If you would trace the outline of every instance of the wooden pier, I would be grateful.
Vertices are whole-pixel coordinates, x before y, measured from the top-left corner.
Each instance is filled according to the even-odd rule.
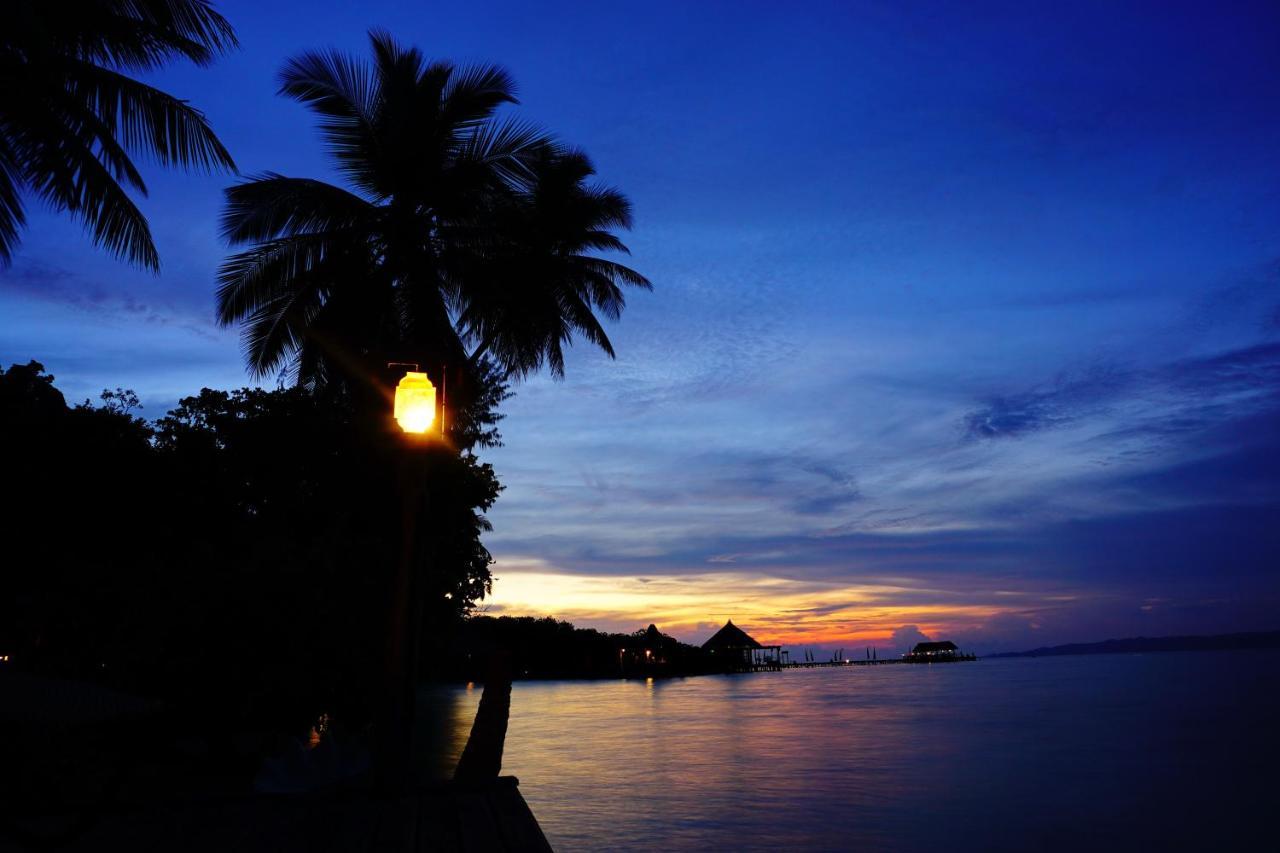
[[[899,658],[892,659],[868,660],[859,659],[839,660],[786,662],[780,666],[784,669],[804,668],[802,669],[829,667],[865,666],[873,666],[899,664],[907,662]]]
[[[952,657],[933,659],[911,658],[873,659],[847,659],[820,661],[785,662],[773,669],[782,669],[832,667],[842,667],[923,664],[942,664],[974,661],[978,660],[977,656],[972,654],[959,654]]]

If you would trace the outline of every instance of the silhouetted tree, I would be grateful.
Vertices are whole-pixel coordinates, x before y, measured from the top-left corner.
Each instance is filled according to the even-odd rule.
[[[154,519],[157,473],[148,424],[125,413],[90,407],[70,408],[38,362],[0,372],[0,465],[6,483],[0,491],[0,511],[6,556],[0,563],[0,643],[18,664],[71,675],[100,674],[105,662],[117,663],[117,650],[128,644],[124,635],[136,628],[120,614],[137,612],[129,597],[147,568],[155,534],[147,526]]]
[[[0,650],[22,669],[93,679],[167,699],[194,714],[223,715],[225,724],[294,731],[325,711],[350,724],[365,719],[384,634],[386,575],[399,541],[387,531],[398,522],[400,507],[394,467],[373,456],[346,396],[302,389],[213,391],[187,398],[152,427],[115,402],[136,396],[124,389],[104,393],[106,405],[69,407],[39,363],[34,362],[0,372],[0,465],[6,474],[0,505],[7,558],[0,562]],[[492,470],[469,453],[440,455],[430,473],[440,497],[431,504],[431,567],[416,590],[424,613],[437,630],[457,622],[490,587],[490,557],[479,538],[489,525],[483,516],[501,489]],[[489,410],[505,394],[498,382],[470,418],[476,443],[497,443],[496,414]]]
[[[550,618],[475,615],[465,621],[453,635],[440,659],[434,662],[439,675],[460,680],[479,680],[485,677],[485,663],[490,652],[500,650],[510,655],[514,673],[519,678],[612,678],[623,674],[641,676],[675,676],[720,671],[723,664],[698,647],[685,644],[656,630],[642,629],[630,634],[606,633]]]
[[[164,165],[234,170],[234,163],[200,111],[172,95],[131,78],[130,73],[149,72],[179,57],[204,66],[236,43],[231,26],[206,0],[11,0],[5,5],[0,33],[0,263],[9,263],[25,221],[23,194],[31,193],[82,221],[98,245],[145,268],[159,269],[159,258],[146,221],[125,188],[146,195],[146,185],[131,156],[142,151]]]
[[[141,409],[142,405],[138,396],[132,389],[125,389],[118,387],[113,391],[106,388],[100,395],[100,399],[104,408],[116,413],[128,415],[135,409]]]
[[[386,33],[372,32],[372,65],[337,52],[308,52],[289,61],[281,73],[281,92],[309,106],[320,118],[320,130],[351,188],[270,173],[229,189],[221,231],[231,245],[252,247],[228,258],[219,272],[218,317],[223,324],[244,323],[244,349],[250,369],[260,377],[284,368],[308,388],[377,374],[390,359],[465,367],[492,356],[502,376],[523,375],[547,363],[557,375],[563,371],[562,345],[576,332],[613,354],[595,311],[616,318],[625,304],[620,285],[649,286],[645,278],[621,265],[584,254],[596,250],[626,251],[609,229],[630,226],[629,206],[619,192],[586,184],[593,171],[585,155],[562,148],[534,126],[497,115],[501,105],[515,103],[514,85],[506,71],[494,66],[460,68],[445,62],[427,62],[418,50],[402,48]]]

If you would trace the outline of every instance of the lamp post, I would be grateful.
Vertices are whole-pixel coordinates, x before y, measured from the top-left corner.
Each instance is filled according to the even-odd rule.
[[[419,551],[425,544],[418,532],[427,512],[426,460],[433,446],[438,446],[443,433],[443,394],[438,401],[435,387],[426,373],[417,370],[418,365],[392,364],[387,367],[412,367],[400,379],[395,389],[392,414],[400,430],[403,458],[397,466],[401,497],[401,549],[390,593],[390,607],[385,655],[385,717],[381,729],[376,759],[377,783],[385,793],[396,793],[410,781],[416,704],[415,693],[420,595],[414,593]]]

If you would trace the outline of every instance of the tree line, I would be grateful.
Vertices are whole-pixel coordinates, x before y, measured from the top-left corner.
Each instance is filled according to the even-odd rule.
[[[0,370],[0,456],[6,476],[0,507],[6,530],[4,583],[0,585],[0,653],[25,671],[96,681],[219,717],[222,723],[294,731],[327,712],[357,726],[369,716],[384,635],[388,568],[399,546],[400,500],[392,451],[376,457],[346,401],[300,389],[203,390],[151,424],[138,416],[131,392],[105,391],[101,405],[70,405],[38,362]],[[433,506],[418,590],[430,644],[447,635],[491,587],[490,556],[481,541],[487,511],[501,490],[491,467],[469,452],[434,457],[430,474],[439,491],[452,497]],[[473,417],[481,444],[497,442],[495,399],[479,405]]]

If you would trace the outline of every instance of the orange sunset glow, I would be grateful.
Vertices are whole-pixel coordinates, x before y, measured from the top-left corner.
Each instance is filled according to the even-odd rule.
[[[546,616],[609,630],[632,631],[654,622],[665,632],[688,642],[701,642],[729,619],[748,627],[760,641],[788,645],[891,645],[894,631],[912,625],[928,636],[979,633],[993,620],[1013,618],[1036,629],[1036,611],[1078,596],[1053,594],[1039,596],[1006,590],[991,590],[981,602],[947,589],[931,588],[909,578],[884,578],[864,583],[813,582],[753,572],[706,573],[671,576],[608,576],[565,573],[534,560],[501,560],[495,573],[500,577],[486,610],[493,615]]]

